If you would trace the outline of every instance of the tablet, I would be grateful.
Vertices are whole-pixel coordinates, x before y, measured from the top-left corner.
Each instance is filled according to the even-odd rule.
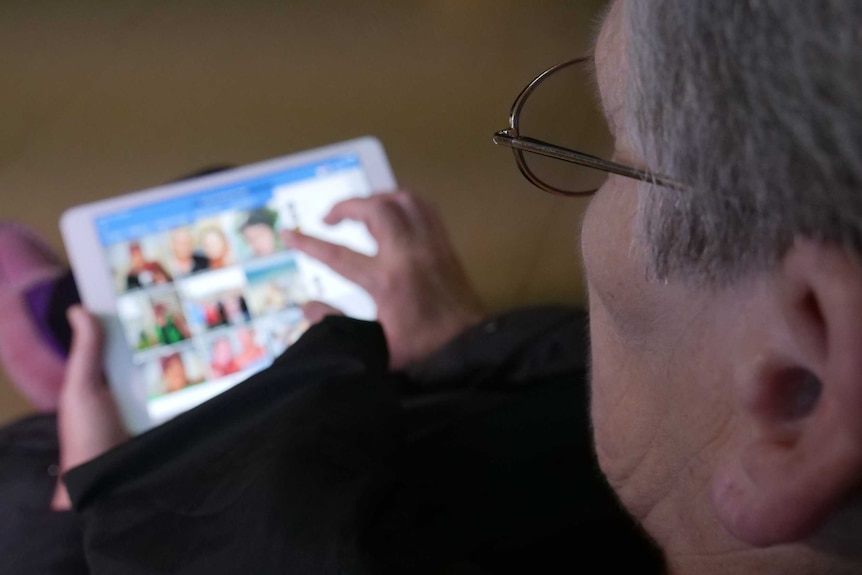
[[[368,137],[77,207],[63,214],[61,229],[83,304],[100,318],[106,332],[105,371],[124,421],[131,432],[137,434],[195,407],[270,365],[308,326],[299,307],[308,300],[322,300],[354,317],[371,320],[377,315],[374,303],[365,291],[318,262],[281,244],[280,232],[291,228],[371,255],[377,246],[362,223],[347,222],[331,227],[321,221],[333,205],[342,200],[395,189],[396,185],[381,143]]]

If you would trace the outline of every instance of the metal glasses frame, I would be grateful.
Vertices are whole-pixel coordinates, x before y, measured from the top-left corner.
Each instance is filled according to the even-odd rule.
[[[670,178],[647,171],[606,160],[584,153],[529,137],[520,135],[520,117],[525,104],[536,89],[549,77],[559,71],[569,67],[589,63],[592,58],[582,57],[553,66],[532,80],[516,99],[512,107],[509,118],[509,128],[496,133],[493,138],[493,143],[512,149],[519,169],[526,179],[539,188],[551,194],[566,197],[581,197],[593,194],[597,190],[577,191],[569,191],[558,188],[543,181],[529,168],[524,153],[531,153],[583,166],[589,168],[675,189],[685,189],[685,185]]]

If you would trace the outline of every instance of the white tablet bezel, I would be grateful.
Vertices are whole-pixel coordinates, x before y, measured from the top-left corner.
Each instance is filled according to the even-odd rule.
[[[132,352],[127,344],[119,321],[116,317],[117,294],[112,276],[103,256],[104,249],[98,236],[96,222],[100,217],[216,187],[229,185],[313,163],[335,156],[351,154],[359,158],[373,193],[396,190],[396,183],[383,147],[378,139],[367,136],[356,139],[193,179],[152,188],[117,197],[72,208],[63,214],[60,225],[69,260],[82,301],[86,308],[101,319],[105,332],[105,366],[108,378],[125,422],[131,433],[139,433],[153,426],[146,411],[146,399],[133,395],[137,386],[119,384],[132,379]]]

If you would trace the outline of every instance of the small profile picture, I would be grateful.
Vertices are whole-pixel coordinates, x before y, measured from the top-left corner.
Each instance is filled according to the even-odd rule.
[[[190,315],[194,316],[195,324],[206,329],[211,329],[224,326],[248,322],[252,318],[244,297],[241,293],[225,293],[216,298],[200,302],[192,302],[188,304],[191,310]]]
[[[204,375],[200,361],[191,351],[184,354],[176,353],[161,358],[160,361],[164,393],[172,393],[186,388],[204,381]]]
[[[118,298],[118,316],[125,330],[127,339],[134,350],[141,351],[159,346],[172,345],[189,339],[192,335],[176,292],[171,290],[162,293],[154,294],[133,293]]]
[[[230,335],[224,332],[211,341],[209,353],[209,373],[211,379],[216,379],[235,374],[241,371],[242,367],[236,356],[235,346]]]
[[[189,226],[175,229],[169,233],[169,237],[171,256],[171,270],[175,278],[187,276],[210,268],[210,260],[196,244],[194,235]]]
[[[240,223],[239,229],[244,259],[272,256],[278,252],[283,251],[284,247],[280,239],[278,223],[279,215],[276,210],[268,207],[263,207],[239,216]]]
[[[208,270],[217,270],[227,268],[235,263],[235,259],[231,240],[226,232],[227,224],[231,219],[226,216],[199,221],[194,228],[194,234],[197,240],[198,252],[204,259]]]
[[[169,283],[173,281],[172,275],[167,271],[166,260],[166,249],[164,243],[164,236],[159,235],[117,244],[109,248],[109,258],[114,274],[117,289],[120,293]]]
[[[235,293],[226,295],[220,302],[219,311],[223,316],[225,323],[234,325],[246,323],[251,320],[251,314],[245,296],[241,293]]]
[[[235,359],[240,369],[243,370],[253,369],[257,367],[263,368],[271,362],[272,357],[267,346],[268,342],[266,333],[262,331],[254,329],[248,326],[244,326],[237,329],[235,333],[237,348],[237,353]]]
[[[220,331],[209,341],[209,372],[210,378],[215,379],[247,371],[258,371],[263,369],[271,363],[272,355],[268,347],[267,333],[248,326],[244,326],[232,330]]]
[[[246,271],[248,283],[247,291],[252,314],[257,317],[277,313],[290,308],[295,308],[303,304],[309,299],[307,290],[297,265],[296,261],[290,252],[286,252],[283,257],[273,262],[268,261],[266,265],[250,266]]]
[[[218,327],[243,324],[251,321],[251,313],[245,295],[246,277],[240,268],[229,268],[224,270],[199,274],[193,277],[182,281],[180,287],[185,306],[185,310],[193,332],[201,334]]]
[[[147,381],[148,391],[148,397],[153,398],[177,392],[188,387],[202,383],[206,380],[206,370],[198,354],[192,350],[171,353],[154,360],[148,367]]]
[[[153,314],[155,321],[155,327],[156,337],[159,343],[163,345],[170,345],[184,341],[190,338],[191,334],[185,319],[178,303],[171,302],[167,303],[154,298],[152,306]]]

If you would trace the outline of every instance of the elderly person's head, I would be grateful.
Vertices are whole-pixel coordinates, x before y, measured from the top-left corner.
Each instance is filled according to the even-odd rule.
[[[683,573],[860,572],[862,560],[862,3],[850,0],[619,0],[612,6],[601,31],[595,53],[600,92],[616,141],[616,161],[662,173],[687,185],[678,191],[612,175],[593,200],[583,224],[583,250],[589,285],[593,363],[593,414],[600,465],[623,502],[664,550],[672,571]]]

